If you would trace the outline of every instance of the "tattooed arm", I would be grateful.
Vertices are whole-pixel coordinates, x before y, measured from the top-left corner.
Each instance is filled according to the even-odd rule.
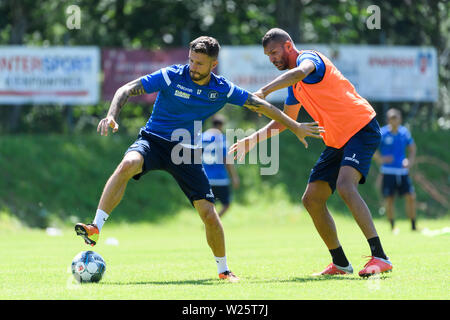
[[[266,101],[253,94],[249,94],[247,101],[244,104],[244,106],[255,112],[263,114],[269,118],[276,121],[280,123],[295,133],[299,124],[299,123],[294,120],[288,116],[280,110]]]
[[[293,119],[297,117],[300,106],[288,111],[286,107],[285,108],[288,113],[288,115],[277,108],[254,94],[250,94],[247,100],[244,104],[244,106],[256,112],[261,113],[275,121],[273,121],[263,128],[251,135],[234,143],[229,149],[229,154],[235,153],[234,159],[242,160],[246,153],[247,153],[260,142],[272,136],[273,134],[270,129],[275,129],[277,134],[286,128],[290,129],[304,145],[307,149],[308,145],[304,137],[312,137],[321,139],[323,137],[319,134],[324,132],[323,127],[319,127],[317,122],[307,123],[299,123]]]
[[[243,105],[253,111],[263,114],[287,128],[293,132],[303,144],[307,147],[308,145],[304,138],[307,136],[318,138],[322,138],[319,133],[324,132],[323,127],[319,127],[317,122],[309,123],[299,123],[277,108],[266,101],[260,98],[254,94],[249,94],[248,100]]]
[[[108,135],[108,130],[111,126],[113,133],[117,132],[119,127],[117,123],[118,116],[122,108],[125,104],[130,96],[136,96],[145,94],[143,86],[140,79],[136,79],[126,84],[118,89],[115,94],[113,98],[108,112],[106,117],[100,121],[98,126],[97,131],[106,136]]]

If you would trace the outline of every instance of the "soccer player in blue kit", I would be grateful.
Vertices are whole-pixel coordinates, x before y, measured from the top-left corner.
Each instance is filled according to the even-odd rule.
[[[227,212],[230,207],[232,196],[230,185],[230,183],[233,189],[238,189],[240,184],[239,177],[232,161],[233,157],[228,154],[226,136],[222,130],[226,119],[222,116],[217,114],[212,117],[212,128],[205,131],[202,135],[203,157],[203,165],[211,186],[216,201],[219,200],[222,206],[218,214],[220,218]]]
[[[385,200],[386,213],[393,232],[396,233],[399,231],[395,227],[395,222],[394,205],[396,192],[400,197],[405,196],[406,211],[408,216],[411,221],[411,229],[416,231],[416,216],[415,191],[409,175],[409,170],[412,166],[414,162],[417,150],[416,145],[408,129],[401,124],[402,119],[400,110],[392,108],[388,110],[387,115],[388,124],[381,128],[381,142],[378,151],[374,154],[374,158],[377,163],[381,165],[380,169],[382,176],[382,193]]]
[[[92,246],[96,244],[103,225],[123,197],[128,182],[132,177],[136,180],[151,170],[165,170],[173,176],[200,216],[205,226],[207,242],[214,255],[220,279],[236,282],[240,279],[231,272],[227,264],[225,248],[224,230],[214,205],[214,196],[200,159],[195,159],[199,155],[197,142],[201,139],[201,128],[196,128],[195,121],[203,121],[221,109],[227,103],[246,107],[279,122],[291,130],[304,143],[306,137],[321,138],[320,133],[325,132],[316,122],[308,123],[298,123],[280,110],[264,100],[235,85],[223,77],[215,75],[212,71],[217,65],[220,46],[217,40],[211,37],[202,36],[192,41],[189,48],[189,63],[185,65],[172,65],[127,83],[116,91],[106,117],[99,122],[97,131],[106,136],[110,127],[114,133],[119,130],[118,117],[121,109],[129,97],[148,93],[159,92],[150,118],[145,126],[141,128],[137,139],[126,151],[124,157],[104,187],[93,222],[89,224],[78,223],[75,227],[76,234],[81,236],[87,244]],[[179,130],[190,133],[190,144],[178,138],[176,132]],[[186,153],[190,161],[174,162],[173,156],[175,148],[184,160]]]

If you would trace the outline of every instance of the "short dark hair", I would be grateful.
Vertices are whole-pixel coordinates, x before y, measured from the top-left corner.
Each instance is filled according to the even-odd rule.
[[[283,42],[288,41],[292,42],[292,40],[290,36],[287,32],[282,29],[278,28],[273,28],[266,32],[262,39],[262,44],[265,48],[267,44],[272,41],[280,42],[285,43]]]
[[[217,58],[219,53],[220,47],[219,43],[215,38],[207,36],[201,36],[190,42],[189,48],[194,52],[198,53],[202,53],[208,55],[208,56],[213,58]]]
[[[400,120],[402,117],[400,110],[393,108],[392,108],[388,110],[386,115],[389,120],[392,117],[398,117]]]

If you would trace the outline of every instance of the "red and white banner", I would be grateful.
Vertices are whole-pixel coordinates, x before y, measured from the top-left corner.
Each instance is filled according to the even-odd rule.
[[[103,100],[111,101],[116,90],[128,82],[173,64],[185,64],[188,60],[188,48],[178,48],[172,49],[154,51],[148,50],[102,49],[102,65],[104,74],[102,96]],[[156,98],[156,93],[152,94],[132,97],[128,101],[137,102],[153,103]]]
[[[21,104],[32,103],[36,104],[55,103],[68,105],[81,104],[94,104],[98,102],[99,95],[100,56],[98,47],[50,47],[0,46],[0,104]]]

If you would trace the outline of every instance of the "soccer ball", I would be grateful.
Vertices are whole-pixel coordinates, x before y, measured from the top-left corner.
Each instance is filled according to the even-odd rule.
[[[71,267],[72,273],[77,282],[81,283],[94,282],[98,282],[101,280],[106,269],[106,264],[103,258],[97,253],[93,251],[82,251],[76,255],[72,261]]]

